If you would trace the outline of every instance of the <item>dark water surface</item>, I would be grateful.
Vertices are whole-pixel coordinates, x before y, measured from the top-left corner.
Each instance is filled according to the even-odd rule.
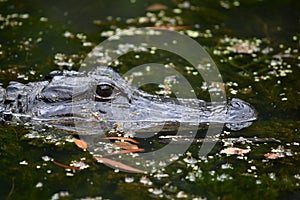
[[[29,138],[32,131],[30,125],[0,123],[0,199],[180,199],[300,199],[300,111],[300,52],[300,2],[296,0],[262,0],[182,1],[177,0],[161,1],[163,10],[147,11],[147,7],[159,1],[148,1],[123,0],[113,1],[103,0],[99,1],[93,0],[87,1],[69,0],[52,3],[41,0],[34,1],[0,0],[0,86],[5,87],[13,80],[24,83],[40,80],[52,70],[78,70],[81,62],[94,46],[119,30],[131,27],[168,26],[188,35],[205,47],[216,63],[223,77],[225,83],[226,93],[229,98],[237,97],[246,101],[255,107],[258,113],[258,119],[248,128],[235,132],[226,131],[222,133],[220,138],[262,138],[262,141],[236,141],[232,146],[251,150],[243,155],[227,155],[220,152],[231,145],[221,140],[207,157],[199,158],[198,153],[201,143],[191,145],[188,151],[172,164],[152,174],[138,174],[118,172],[111,168],[96,162],[90,154],[78,148],[71,142],[65,141],[66,134],[57,130],[39,129],[40,138]],[[209,100],[201,77],[188,68],[185,62],[177,58],[172,60],[177,70],[184,74],[193,86],[199,98]],[[151,55],[139,53],[139,58],[133,53],[120,59],[122,64],[115,64],[114,69],[122,74],[135,66],[151,60]],[[79,171],[67,170],[48,161],[48,156],[67,165],[75,161],[82,161],[90,167]],[[162,53],[159,57],[153,57],[153,62],[159,61],[164,64],[170,64],[170,57]],[[158,89],[150,86],[144,90],[154,93]],[[163,144],[157,139],[152,142],[158,147]],[[274,138],[268,142],[263,138]]]

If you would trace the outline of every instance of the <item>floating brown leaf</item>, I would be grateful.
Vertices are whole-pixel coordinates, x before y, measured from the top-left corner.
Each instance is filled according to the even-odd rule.
[[[76,144],[76,146],[84,150],[85,152],[87,148],[87,145],[85,141],[75,138],[73,139],[75,144]]]
[[[228,147],[228,148],[221,150],[220,154],[221,153],[223,153],[229,155],[240,155],[248,153],[252,150],[248,149],[243,149],[235,147]]]
[[[144,173],[145,171],[138,169],[122,163],[117,161],[113,160],[107,158],[99,157],[94,156],[94,157],[97,161],[102,163],[105,164],[112,166],[119,169],[125,170],[131,172],[140,173]]]
[[[134,149],[138,149],[139,147],[137,145],[129,143],[130,142],[116,142],[112,145],[115,147],[116,147],[128,150]]]
[[[277,159],[281,157],[279,153],[267,153],[263,155],[265,156],[263,157],[270,159]]]
[[[166,10],[169,8],[167,6],[162,4],[156,3],[157,4],[153,4],[147,7],[146,10],[149,11],[155,11]]]
[[[66,169],[76,170],[80,170],[80,168],[78,167],[66,165],[61,163],[54,160],[52,160],[53,164],[57,165],[58,166],[62,167]]]

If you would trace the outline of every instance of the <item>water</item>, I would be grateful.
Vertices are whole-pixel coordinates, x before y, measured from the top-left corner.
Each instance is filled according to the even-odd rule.
[[[125,29],[131,26],[139,27],[150,26],[170,26],[190,36],[206,48],[216,63],[225,83],[226,94],[230,99],[235,97],[245,100],[255,107],[258,113],[258,119],[248,128],[235,132],[223,131],[220,137],[223,141],[219,142],[206,157],[199,157],[198,153],[205,130],[200,130],[197,136],[199,140],[192,144],[185,154],[174,156],[175,162],[152,174],[136,174],[117,172],[111,168],[96,162],[91,154],[78,148],[70,141],[71,136],[57,130],[46,129],[37,127],[34,133],[29,125],[0,124],[0,155],[1,199],[86,199],[90,197],[96,199],[170,199],[174,198],[197,199],[297,199],[300,195],[299,118],[300,83],[299,78],[299,48],[300,44],[299,15],[300,5],[298,1],[200,1],[163,1],[168,9],[160,11],[145,11],[154,1],[90,1],[86,3],[79,1],[65,1],[53,4],[33,0],[24,2],[14,1],[0,1],[0,82],[5,88],[12,79],[25,83],[42,79],[50,71],[59,69],[78,70],[81,62],[91,49],[119,29]],[[199,98],[208,100],[207,85],[201,82],[201,77],[183,60],[166,52],[153,53],[131,53],[119,59],[121,63],[114,63],[113,68],[122,74],[133,67],[151,61],[170,65],[171,59],[177,70],[189,80]],[[167,141],[156,135],[151,142],[141,140],[139,145],[146,149],[158,149]],[[66,169],[51,162],[48,157],[66,165],[82,162],[90,167],[79,171]],[[162,88],[150,85],[142,89],[152,93],[161,92]],[[244,154],[238,154],[239,150],[234,150],[234,155],[227,155],[221,152],[228,152],[231,146],[244,150]]]

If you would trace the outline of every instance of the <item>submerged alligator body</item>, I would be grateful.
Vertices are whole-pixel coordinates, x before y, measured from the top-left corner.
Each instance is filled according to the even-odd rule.
[[[0,88],[0,119],[3,121],[17,121],[51,125],[62,129],[92,133],[104,132],[120,124],[125,130],[135,132],[152,128],[157,126],[161,130],[172,130],[172,127],[185,126],[198,126],[199,124],[216,123],[224,123],[226,127],[232,130],[239,130],[249,126],[256,118],[256,113],[252,106],[241,100],[235,98],[226,102],[226,106],[210,103],[197,99],[178,99],[164,98],[157,96],[148,94],[132,86],[119,75],[110,68],[106,67],[99,67],[96,72],[77,72],[73,71],[55,72],[50,73],[49,80],[24,84],[12,81],[6,89]]]

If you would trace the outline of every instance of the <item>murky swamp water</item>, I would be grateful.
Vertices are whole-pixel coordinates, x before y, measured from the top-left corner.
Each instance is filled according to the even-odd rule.
[[[125,30],[131,27],[144,27],[153,26],[175,30],[191,37],[203,46],[215,61],[222,75],[226,92],[228,98],[240,98],[254,106],[258,113],[258,119],[249,127],[235,132],[224,129],[220,136],[220,140],[206,157],[199,157],[198,153],[202,143],[195,141],[186,152],[170,165],[148,174],[140,174],[119,172],[105,165],[96,162],[92,155],[70,142],[70,136],[61,131],[40,127],[38,134],[42,137],[29,138],[33,131],[31,125],[4,123],[0,124],[0,199],[196,199],[300,199],[300,111],[300,82],[299,78],[300,72],[300,3],[296,0],[264,0],[258,1],[244,0],[198,1],[194,0],[178,1],[128,1],[62,1],[54,3],[48,3],[38,0],[19,1],[15,0],[0,0],[0,86],[5,88],[11,80],[25,83],[40,80],[53,70],[78,70],[82,61],[94,46],[121,30]],[[190,81],[198,98],[209,100],[207,91],[210,86],[205,84],[198,73],[182,59],[164,52],[154,53],[133,52],[121,58],[112,67],[121,74],[138,65],[151,61],[174,67]],[[139,145],[145,148],[159,148],[165,145],[166,140],[157,137],[150,143],[143,143],[142,139]],[[66,165],[84,163],[86,168],[81,170],[66,169],[48,160],[50,157]],[[149,86],[144,88],[147,92],[164,94],[161,87]],[[231,156],[228,147],[235,147],[245,150],[242,155],[236,149]],[[199,130],[197,137],[200,141],[206,130]]]

